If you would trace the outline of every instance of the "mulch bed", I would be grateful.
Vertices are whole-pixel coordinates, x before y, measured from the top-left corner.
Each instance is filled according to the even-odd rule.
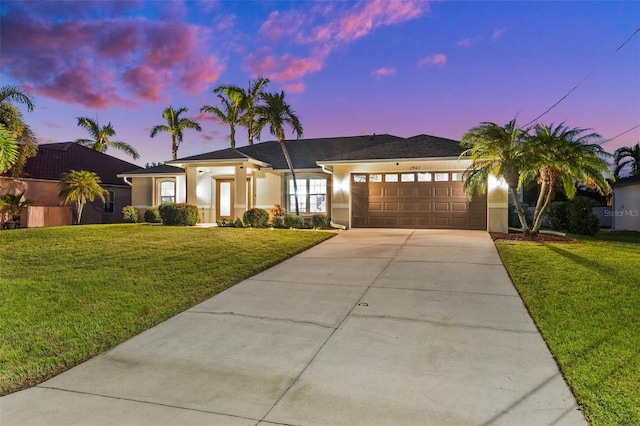
[[[514,232],[507,233],[489,232],[493,240],[500,240],[521,241],[532,242],[545,243],[549,242],[558,243],[558,242],[565,243],[575,243],[578,241],[573,238],[550,234],[546,234],[540,233],[534,237],[530,236],[526,236],[522,233],[518,233]]]

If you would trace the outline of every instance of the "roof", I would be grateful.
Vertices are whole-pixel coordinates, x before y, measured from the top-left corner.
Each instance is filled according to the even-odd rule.
[[[459,145],[458,141],[426,135],[420,135],[405,139],[397,136],[386,134],[370,135],[343,137],[290,140],[284,141],[295,169],[305,169],[318,168],[319,163],[335,161],[361,161],[375,159],[404,159],[442,157],[457,157],[463,150]],[[234,149],[226,149],[184,158],[168,162],[175,164],[191,161],[248,159],[260,161],[269,164],[274,169],[288,169],[287,164],[277,141],[271,141],[245,146]]]
[[[71,170],[85,170],[94,172],[100,177],[102,184],[113,185],[124,185],[123,179],[117,177],[118,174],[127,171],[142,169],[138,166],[73,142],[62,142],[64,143],[39,144],[37,155],[28,159],[20,177],[26,178],[58,181],[63,173],[67,173]]]
[[[121,175],[131,176],[132,175],[160,174],[166,174],[175,175],[184,174],[185,170],[182,168],[169,165],[165,164],[155,166],[146,168],[140,168],[133,170],[128,170],[120,174]]]
[[[635,176],[631,176],[618,179],[616,182],[611,185],[614,187],[618,187],[631,185],[640,184],[640,175],[633,175]]]

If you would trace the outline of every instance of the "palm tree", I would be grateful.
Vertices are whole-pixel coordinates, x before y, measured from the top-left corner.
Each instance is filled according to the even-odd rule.
[[[100,126],[97,119],[95,120],[85,117],[77,117],[77,125],[82,128],[88,131],[92,139],[77,139],[75,142],[82,145],[87,146],[92,149],[101,152],[105,152],[110,147],[117,149],[133,157],[133,159],[139,159],[139,154],[135,149],[127,143],[119,141],[110,141],[109,137],[115,136],[116,133],[110,122],[105,126]]]
[[[18,145],[15,139],[2,123],[0,125],[0,173],[3,173],[8,170],[14,165],[16,160],[18,156]]]
[[[249,86],[246,92],[243,90],[242,108],[244,112],[240,119],[242,125],[247,128],[248,144],[253,145],[254,138],[260,141],[260,134],[257,130],[257,125],[256,118],[258,117],[259,111],[257,102],[263,93],[263,90],[270,81],[268,78],[261,77],[254,81],[249,81]]]
[[[586,133],[589,129],[576,128],[570,129],[562,123],[558,126],[539,124],[535,125],[535,133],[528,142],[535,150],[531,165],[537,169],[538,182],[541,183],[539,196],[536,205],[531,233],[535,235],[539,232],[544,215],[549,204],[552,200],[557,186],[562,185],[567,198],[573,198],[576,193],[576,184],[582,184],[606,194],[612,190],[606,178],[610,173],[608,163],[601,157],[608,155],[599,145],[591,142],[602,138],[598,133]]]
[[[526,137],[529,131],[518,128],[515,119],[503,126],[490,122],[484,122],[478,127],[472,128],[462,138],[461,145],[466,149],[459,157],[468,157],[473,161],[467,170],[468,176],[464,183],[465,190],[469,195],[475,192],[486,193],[489,176],[493,175],[504,179],[512,193],[516,211],[524,233],[528,232],[528,224],[517,194],[518,188],[523,182],[523,172],[526,168],[528,158],[530,154],[526,145]]]
[[[35,106],[35,102],[32,96],[18,86],[4,86],[0,88],[0,103],[4,103],[8,101],[11,101],[23,104],[27,106],[27,110],[31,112]]]
[[[268,125],[271,135],[277,138],[285,158],[293,179],[296,215],[299,215],[297,183],[294,170],[293,165],[284,141],[285,133],[284,126],[289,126],[299,139],[303,134],[303,129],[298,117],[292,109],[290,105],[285,102],[285,91],[279,93],[262,93],[260,97],[264,104],[258,107],[257,131],[260,133],[264,127]]]
[[[21,103],[26,105],[28,112],[34,109],[35,103],[31,95],[16,86],[4,86],[0,88],[0,125],[4,126],[4,130],[8,134],[8,138],[5,133],[5,144],[13,145],[15,143],[17,148],[16,155],[11,155],[11,161],[5,161],[4,166],[0,167],[0,170],[5,171],[10,170],[14,177],[20,174],[28,158],[35,156],[38,148],[36,139],[31,129],[24,121],[21,111],[14,105],[11,102]]]
[[[614,154],[614,163],[616,167],[613,175],[617,178],[621,170],[628,165],[631,166],[631,175],[633,176],[640,175],[640,143],[638,143],[634,146],[630,147],[622,147],[616,150]]]
[[[93,202],[97,196],[104,202],[107,191],[100,186],[101,180],[96,173],[84,170],[77,171],[73,170],[62,175],[59,185],[60,186],[59,197],[63,203],[68,204],[75,203],[75,209],[76,217],[75,223],[80,225],[83,208],[87,201]]]
[[[210,113],[217,117],[225,123],[229,125],[230,129],[231,148],[235,149],[236,145],[235,136],[235,126],[240,124],[240,115],[242,111],[243,90],[239,87],[234,85],[222,85],[215,88],[213,91],[222,103],[222,107],[207,105],[203,106],[199,111]]]
[[[167,121],[167,125],[156,125],[150,132],[150,137],[153,138],[160,132],[167,132],[171,133],[172,143],[171,149],[172,153],[172,159],[177,160],[177,153],[179,146],[182,142],[183,138],[183,130],[188,129],[193,129],[199,132],[201,131],[201,126],[197,123],[185,117],[180,118],[180,114],[188,112],[188,108],[183,107],[175,111],[171,105],[164,110],[162,115]]]

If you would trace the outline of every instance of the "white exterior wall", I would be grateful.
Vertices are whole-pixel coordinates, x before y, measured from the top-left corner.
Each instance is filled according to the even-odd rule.
[[[276,203],[284,207],[284,197],[282,192],[283,188],[282,183],[282,175],[263,171],[259,171],[254,174],[255,189],[254,196],[254,206],[258,208],[267,209],[272,209]]]
[[[640,231],[640,184],[616,187],[614,191],[614,196],[613,225],[615,230],[631,230]]]

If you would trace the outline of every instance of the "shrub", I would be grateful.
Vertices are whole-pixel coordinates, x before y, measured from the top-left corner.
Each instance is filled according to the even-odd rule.
[[[328,222],[327,216],[325,215],[319,214],[315,214],[312,218],[311,224],[313,228],[319,229],[323,229],[327,228]]]
[[[549,224],[550,228],[554,230],[563,231],[568,229],[567,208],[567,202],[561,201],[557,201],[550,203],[546,213],[546,217]]]
[[[595,235],[599,230],[600,224],[600,220],[592,211],[596,205],[595,201],[587,197],[579,196],[574,198],[567,203],[567,219],[568,223],[567,230],[571,233],[583,235]]]
[[[123,219],[123,222],[128,223],[136,223],[138,222],[139,214],[137,210],[133,206],[129,205],[124,207],[121,211]]]
[[[197,206],[184,203],[164,203],[158,207],[163,224],[174,226],[192,226],[198,223],[199,216]]]
[[[216,222],[219,227],[236,227],[236,221],[231,219],[221,219]]]
[[[303,227],[304,225],[304,221],[302,217],[298,215],[295,215],[289,214],[284,216],[284,224],[286,228],[293,228],[298,229]]]
[[[272,224],[274,228],[286,228],[285,223],[285,217],[283,216],[274,216],[273,219]]]
[[[266,227],[268,223],[269,219],[269,214],[266,210],[258,208],[253,208],[246,211],[243,216],[243,221],[247,226],[252,227],[259,228]]]
[[[162,219],[159,212],[159,208],[156,206],[152,206],[147,209],[144,214],[144,218],[145,222],[150,223],[162,223]]]
[[[273,209],[272,210],[273,215],[276,216],[285,216],[287,211],[278,204],[275,204]]]

